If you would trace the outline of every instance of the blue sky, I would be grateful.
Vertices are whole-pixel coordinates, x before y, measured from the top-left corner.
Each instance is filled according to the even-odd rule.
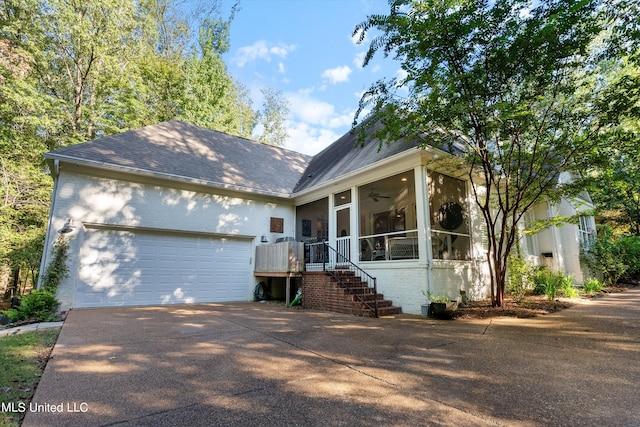
[[[351,36],[354,27],[370,14],[387,14],[389,9],[387,0],[240,0],[241,8],[231,25],[230,50],[224,57],[229,73],[250,91],[255,108],[261,108],[263,99],[259,89],[269,87],[279,90],[290,103],[290,114],[286,124],[289,137],[284,147],[307,154],[316,154],[350,129],[361,93],[379,78],[395,76],[399,69],[399,64],[378,54],[366,68],[360,66],[369,43],[357,45]]]

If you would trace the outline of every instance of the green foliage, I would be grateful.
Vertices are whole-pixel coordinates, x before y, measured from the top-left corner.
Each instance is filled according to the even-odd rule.
[[[68,252],[68,244],[67,240],[60,236],[53,244],[52,258],[42,279],[43,287],[51,289],[56,289],[62,280],[68,276],[68,268],[67,264]]]
[[[640,146],[638,142],[640,135],[640,101],[636,107],[637,111],[632,117],[622,120],[620,124],[611,130],[609,137],[611,144],[603,144],[595,154],[599,160],[598,167],[594,168],[591,173],[592,179],[590,193],[594,201],[599,207],[599,213],[601,222],[608,225],[617,230],[635,235],[640,235],[640,167]],[[634,81],[636,86],[635,92],[640,92],[640,66],[627,63],[626,68],[632,68],[634,76],[627,79]]]
[[[534,290],[533,289],[531,279],[535,268],[529,264],[526,260],[516,256],[509,256],[507,267],[508,269],[508,291],[516,302],[521,302],[527,294]]]
[[[259,113],[257,119],[259,124],[262,125],[263,130],[259,138],[259,141],[266,144],[278,146],[283,146],[288,136],[284,123],[289,112],[289,102],[283,97],[281,92],[266,88],[261,91],[265,99],[263,106],[263,110]]]
[[[601,36],[603,27],[596,0],[540,1],[533,7],[530,1],[520,0],[430,2],[422,0],[399,0],[390,3],[389,15],[372,15],[355,27],[354,33],[362,43],[373,29],[380,32],[370,43],[364,62],[365,67],[377,51],[400,60],[404,78],[378,80],[362,96],[355,122],[361,113],[367,115],[363,122],[367,132],[385,144],[405,138],[420,140],[437,147],[450,147],[455,143],[463,145],[467,153],[468,175],[483,174],[484,181],[471,180],[475,200],[487,227],[489,260],[492,264],[492,302],[501,306],[506,282],[508,256],[516,244],[517,226],[526,211],[540,200],[557,200],[562,196],[573,196],[583,189],[579,172],[573,184],[558,186],[559,173],[567,171],[581,171],[584,167],[585,155],[601,142],[602,129],[615,119],[602,100],[606,87],[597,80],[596,49],[592,49],[594,41]],[[396,93],[402,89],[409,89],[409,96]]]
[[[566,297],[571,298],[577,298],[579,295],[578,289],[574,285],[574,277],[571,275],[567,276],[563,276],[558,279],[560,284],[560,290],[562,294]]]
[[[229,75],[221,56],[229,47],[230,24],[238,8],[234,5],[228,20],[219,16],[220,1],[197,1],[186,9],[178,0],[133,2],[126,0],[86,0],[81,2],[26,0],[8,0],[0,3],[0,195],[0,262],[14,270],[38,271],[52,185],[52,181],[43,162],[43,155],[46,151],[167,120],[185,120],[204,127],[250,137],[256,124],[256,115],[247,90]],[[277,114],[284,104],[272,103],[268,108],[276,112],[263,115],[264,127],[283,125],[286,114]]]
[[[427,298],[430,302],[437,303],[444,303],[451,302],[451,300],[448,296],[444,295],[435,295],[429,291],[423,291],[423,293]]]
[[[640,279],[640,236],[621,235],[618,241],[623,261],[628,267],[624,275],[625,278],[629,278]]]
[[[33,319],[39,321],[50,321],[54,316],[59,304],[54,295],[54,291],[46,288],[42,288],[31,292],[30,294],[23,296],[20,300],[20,306],[3,312],[13,323],[22,320]]]
[[[604,283],[601,282],[597,279],[593,278],[588,278],[590,279],[585,280],[583,284],[583,292],[590,294],[600,292],[604,287]]]
[[[565,297],[573,298],[577,297],[579,294],[573,283],[573,275],[566,276],[561,272],[555,273],[545,266],[535,268],[533,275],[534,294],[541,295],[546,295],[548,300],[551,301],[557,297],[558,293],[562,293]]]
[[[631,278],[640,276],[640,236],[615,235],[609,227],[601,227],[595,243],[592,248],[582,254],[582,259],[589,268],[596,274],[601,276],[606,286],[615,284],[620,278],[625,277]]]
[[[13,335],[0,338],[0,363],[2,367],[0,371],[0,404],[6,405],[24,402],[28,405],[32,398],[47,361],[48,356],[56,341],[59,331],[59,329],[49,329]],[[19,426],[20,416],[25,414],[0,411],[0,426]]]
[[[18,307],[2,312],[8,317],[11,322],[32,319],[39,321],[47,321],[53,318],[59,305],[59,303],[55,297],[56,289],[62,279],[66,277],[68,273],[67,261],[68,255],[68,241],[63,237],[59,237],[53,244],[52,260],[48,266],[43,278],[43,288],[37,290],[33,290],[30,294],[23,296]]]

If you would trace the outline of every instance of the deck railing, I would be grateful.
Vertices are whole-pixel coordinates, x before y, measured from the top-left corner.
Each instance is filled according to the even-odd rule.
[[[295,273],[304,271],[304,242],[286,241],[273,244],[261,245],[256,247],[256,254],[255,271],[266,273],[270,272],[273,273],[277,272],[282,273]]]

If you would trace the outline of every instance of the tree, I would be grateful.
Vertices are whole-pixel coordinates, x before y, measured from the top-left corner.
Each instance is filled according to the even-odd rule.
[[[261,91],[265,98],[262,111],[258,113],[258,123],[262,125],[262,132],[258,139],[261,143],[277,146],[283,146],[288,136],[285,124],[286,119],[289,113],[289,102],[283,97],[281,92],[268,88],[263,88]]]
[[[604,164],[594,170],[590,193],[597,206],[601,220],[619,232],[630,233],[640,237],[640,167],[640,147],[636,144],[640,137],[640,132],[636,131],[634,135],[634,146],[622,144],[616,149],[601,150],[605,160]],[[615,141],[620,141],[620,135]]]
[[[228,73],[221,56],[229,47],[229,28],[234,12],[230,19],[226,21],[218,19],[205,19],[200,28],[199,51],[194,48],[185,63],[185,91],[180,108],[179,117],[193,124],[246,137],[250,137],[252,131],[255,126],[256,114],[252,108],[248,93],[245,88],[234,80]]]
[[[354,28],[361,44],[374,29],[380,31],[371,41],[364,62],[365,66],[379,50],[400,61],[405,78],[378,80],[362,96],[354,124],[366,113],[371,112],[364,123],[384,123],[373,135],[388,143],[403,138],[413,138],[423,141],[424,145],[462,143],[465,148],[466,172],[470,180],[475,203],[482,215],[488,233],[487,256],[491,279],[491,298],[494,306],[502,306],[504,296],[508,256],[517,243],[517,227],[527,209],[541,200],[555,201],[564,196],[570,196],[582,189],[579,171],[584,169],[585,153],[593,151],[606,125],[598,100],[603,89],[595,85],[589,47],[601,30],[596,0],[543,0],[535,2],[524,0],[428,0],[398,0],[390,2],[390,15],[372,15]],[[575,171],[573,184],[560,184],[560,173]],[[408,90],[408,97],[396,96],[399,88]]]
[[[219,54],[229,47],[229,20],[221,20],[217,14],[218,1],[190,2],[187,9],[181,0],[6,0],[0,0],[0,264],[10,266],[18,282],[23,271],[35,273],[40,258],[52,184],[41,155],[48,150],[167,120],[186,119],[206,127],[249,136],[255,124],[255,115],[245,90],[229,76]],[[188,48],[197,44],[193,34],[200,35],[200,50]]]
[[[608,89],[603,99],[604,111],[611,116],[611,125],[606,135],[608,143],[600,145],[594,153],[593,163],[595,167],[589,171],[592,179],[590,190],[593,200],[597,205],[600,219],[620,232],[628,232],[640,236],[640,147],[640,60],[640,49],[637,44],[640,40],[640,22],[629,18],[640,16],[640,3],[633,1],[619,1],[614,9],[608,3],[605,12],[608,16],[609,31],[615,41],[608,50],[603,52],[604,59],[600,64],[601,72],[598,77],[607,84]]]

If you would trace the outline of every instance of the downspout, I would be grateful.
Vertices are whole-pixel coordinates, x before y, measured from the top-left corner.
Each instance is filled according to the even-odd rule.
[[[421,168],[421,180],[423,187],[422,193],[424,196],[422,202],[424,214],[422,227],[425,233],[426,241],[427,286],[427,292],[433,295],[433,253],[430,218],[429,201],[430,196],[429,191],[429,186],[427,182],[428,177],[426,171],[426,166]]]
[[[51,234],[52,220],[57,193],[58,180],[59,174],[59,160],[54,159],[52,164],[50,163],[52,177],[54,182],[47,227],[47,231],[45,237],[38,276],[37,289],[42,288],[42,282],[48,259],[49,249],[51,242]]]
[[[555,254],[553,258],[554,271],[560,271],[559,267],[560,249],[558,245],[557,238],[557,228],[554,224],[549,231],[551,231],[553,246]],[[550,220],[553,216],[552,207],[551,203],[547,200],[547,216]]]

